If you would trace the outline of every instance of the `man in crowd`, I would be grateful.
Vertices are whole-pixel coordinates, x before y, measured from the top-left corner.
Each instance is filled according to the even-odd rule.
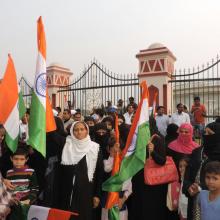
[[[23,145],[24,144],[27,142],[28,138],[28,118],[29,118],[26,112],[24,116],[23,116],[19,125],[19,126],[20,141]]]
[[[81,111],[79,110],[77,111],[76,112],[73,116],[74,121],[82,121],[82,118]]]
[[[134,113],[134,108],[132,104],[128,104],[127,109],[127,111],[124,115],[125,120],[125,124],[130,125],[131,125],[131,119]]]
[[[121,99],[119,99],[117,105],[117,110],[118,114],[124,115],[123,114],[125,113],[125,109],[123,105],[123,100]]]
[[[54,109],[56,110],[58,114],[57,113],[57,117],[60,117],[62,120],[62,112],[61,107],[58,106]]]
[[[129,104],[128,105],[132,105],[134,109],[134,111],[136,111],[138,106],[135,102],[134,99],[134,97],[129,97]],[[127,106],[127,107],[128,107],[129,106]]]
[[[204,105],[200,103],[200,97],[195,97],[194,100],[194,104],[192,106],[191,110],[191,114],[193,114],[194,122],[194,126],[195,130],[199,130],[198,131],[200,136],[200,138],[204,131],[205,125],[205,123],[206,109]]]
[[[166,135],[167,126],[169,125],[169,118],[168,116],[164,114],[164,107],[162,106],[158,106],[157,109],[157,115],[155,119],[156,120],[156,124],[160,133],[165,137]]]
[[[105,109],[106,114],[112,106],[112,102],[111,101],[107,101],[107,107],[106,105]]]
[[[177,106],[177,111],[171,115],[171,118],[170,123],[173,123],[179,126],[184,123],[190,123],[190,118],[188,114],[183,111],[184,109],[184,105],[181,103],[180,102]]]
[[[68,109],[64,109],[63,114],[63,116],[64,128],[67,133],[67,127],[71,125],[74,121],[71,117],[71,111]]]

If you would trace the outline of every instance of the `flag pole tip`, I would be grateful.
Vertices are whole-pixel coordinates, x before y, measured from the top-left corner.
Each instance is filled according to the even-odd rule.
[[[38,20],[39,21],[37,22],[42,21],[42,16],[39,16]]]

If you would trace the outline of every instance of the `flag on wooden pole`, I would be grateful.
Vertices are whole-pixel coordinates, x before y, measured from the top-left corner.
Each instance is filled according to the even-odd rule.
[[[36,71],[35,79],[34,84],[34,90],[32,94],[31,106],[30,110],[29,129],[29,135],[28,144],[30,145],[38,151],[44,156],[46,156],[46,132],[48,132],[56,130],[56,126],[47,90],[46,73],[46,42],[44,28],[41,16],[37,23],[37,31],[38,53]]]
[[[0,104],[1,108],[0,113],[0,121],[4,126],[6,130],[6,143],[10,150],[14,152],[16,151],[18,143],[19,131],[19,121],[23,116],[25,112],[25,110],[23,98],[20,92],[20,89],[18,85],[16,73],[13,61],[10,55],[8,55],[8,61],[5,73],[2,81],[0,85]]]

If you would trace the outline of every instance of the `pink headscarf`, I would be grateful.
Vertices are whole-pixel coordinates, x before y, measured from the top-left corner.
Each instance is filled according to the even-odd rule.
[[[193,128],[191,124],[187,123],[183,123],[179,128],[179,132],[181,128],[182,129],[187,129],[189,131],[189,135],[186,135],[179,133],[178,138],[170,143],[168,147],[173,150],[177,152],[188,154],[191,154],[193,150],[200,146],[197,143],[192,140],[193,136]]]

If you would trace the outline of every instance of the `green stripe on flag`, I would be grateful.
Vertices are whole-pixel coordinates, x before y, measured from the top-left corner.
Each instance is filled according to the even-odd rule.
[[[46,116],[45,109],[35,93],[34,91],[32,94],[32,99],[30,111],[29,128],[29,138],[27,142],[30,145],[38,151],[44,156],[46,156]]]
[[[5,140],[8,147],[12,152],[15,152],[17,148],[18,142],[18,137],[14,139],[12,139],[8,133],[7,131],[6,133]]]
[[[112,207],[112,208],[108,210],[108,220],[120,220],[119,212],[119,208],[116,206]]]
[[[120,170],[117,174],[111,177],[104,182],[102,186],[103,191],[114,192],[118,192],[122,190],[122,185],[125,181],[134,176],[137,172],[143,168],[145,163],[146,157],[146,147],[148,142],[150,138],[149,122],[145,122],[138,127],[138,131],[136,143],[136,148],[134,153],[129,156],[125,157],[122,161],[121,165]]]

